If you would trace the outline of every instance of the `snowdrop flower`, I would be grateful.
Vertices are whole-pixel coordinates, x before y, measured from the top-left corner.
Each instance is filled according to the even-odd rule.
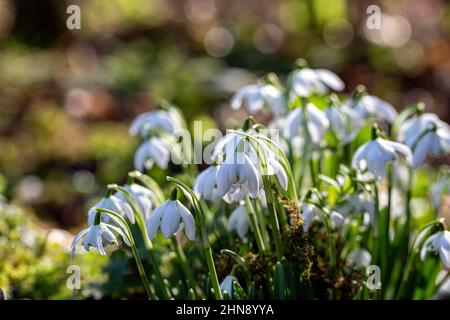
[[[335,91],[340,91],[344,90],[345,86],[343,82],[336,74],[331,71],[324,69],[319,69],[301,68],[301,69],[294,71],[292,75],[292,88],[295,93],[299,96],[304,97],[308,97],[315,93],[322,95],[327,93],[331,89]]]
[[[354,110],[350,108],[346,105],[340,105],[336,102],[333,102],[324,112],[330,124],[330,128],[337,138],[341,140],[343,145],[345,145],[352,141],[356,134],[358,130],[362,127],[363,123],[362,119],[358,113]]]
[[[447,154],[450,152],[450,126],[446,123],[440,120],[436,114],[426,113],[405,121],[400,128],[399,133],[399,140],[409,146],[413,152],[414,159],[413,164],[413,168],[417,168],[423,164],[428,154],[439,156]]]
[[[155,237],[159,227],[160,227],[164,237],[168,238],[180,231],[184,229],[187,236],[190,240],[195,240],[195,222],[194,218],[187,208],[178,200],[176,200],[176,190],[175,192],[175,196],[171,196],[171,199],[167,200],[153,211],[150,215],[147,221],[147,228],[149,237],[151,240]]]
[[[250,148],[250,144],[245,140],[243,135],[237,133],[231,132],[224,135],[226,136],[221,137],[215,145],[211,155],[211,159],[216,162],[221,163],[227,156],[227,154],[234,154],[237,147],[240,142],[243,141],[242,144],[243,144],[242,149],[248,151]]]
[[[344,216],[340,213],[336,211],[332,211],[329,213],[330,219],[331,217],[332,225],[333,229],[339,228],[343,224],[345,220]]]
[[[197,176],[194,182],[193,189],[194,193],[199,197],[216,204],[220,202],[221,195],[218,191],[217,182],[217,178],[218,166],[212,165],[202,172]]]
[[[443,177],[436,182],[436,183],[431,186],[430,191],[430,199],[434,209],[439,212],[442,202],[443,195],[450,194],[450,176],[443,176]]]
[[[346,105],[353,109],[364,119],[372,118],[379,119],[385,121],[390,124],[394,122],[398,114],[393,106],[387,102],[375,96],[360,93],[360,95],[356,97],[351,98],[345,102],[345,106]]]
[[[226,291],[229,295],[231,297],[232,297],[233,291],[233,282],[236,281],[237,283],[238,279],[235,276],[231,275],[229,275],[225,277],[225,279],[221,282],[220,287],[222,293]]]
[[[147,220],[154,206],[157,202],[156,196],[151,190],[140,185],[135,183],[124,185],[124,189],[130,193],[136,201],[143,216],[145,220]],[[122,201],[123,203],[128,204],[126,199],[124,195],[118,192],[118,196]],[[132,206],[128,205],[128,206],[132,212],[131,207]]]
[[[353,250],[348,254],[347,259],[359,268],[369,266],[371,263],[372,257],[370,253],[365,249],[359,248]]]
[[[244,200],[249,193],[248,186],[248,184],[244,184],[239,186],[235,185],[231,187],[231,188],[222,198],[227,204],[239,203]],[[259,194],[261,194],[261,188]]]
[[[428,251],[435,252],[433,253],[438,253],[442,261],[446,268],[450,268],[450,231],[439,231],[428,238],[424,243],[421,250],[420,255],[421,260],[424,260]]]
[[[308,203],[304,203],[301,213],[304,219],[304,223],[303,228],[307,233],[309,229],[314,222],[322,219],[323,215],[320,208],[319,208],[313,204]],[[333,228],[337,228],[343,224],[345,219],[343,215],[335,211],[330,211],[329,216],[331,219]]]
[[[162,169],[167,169],[172,156],[175,156],[175,153],[171,152],[177,147],[172,143],[168,139],[154,136],[150,138],[142,144],[138,149],[135,154],[134,161],[134,165],[136,169],[142,172],[146,169],[150,169],[155,164]]]
[[[306,233],[309,229],[313,223],[321,214],[320,209],[313,205],[314,204],[305,203],[301,211],[301,214],[303,218],[304,222],[303,227]]]
[[[302,108],[297,108],[291,112],[288,116],[286,120],[284,131],[284,136],[287,140],[291,140],[297,137],[305,137],[304,128],[304,113],[306,113],[306,124],[308,132],[311,142],[315,145],[319,145],[322,141],[324,135],[329,127],[329,122],[324,112],[317,109],[313,104],[309,103],[306,106],[306,110],[302,110]]]
[[[234,209],[229,218],[228,221],[227,227],[228,231],[236,230],[237,233],[240,238],[243,239],[247,233],[249,229],[250,223],[246,206],[245,205],[241,205]]]
[[[364,214],[364,220],[363,218],[364,225],[369,225],[370,223],[375,221],[374,217],[375,211],[375,205],[374,203],[367,194],[360,193],[358,194],[353,194],[348,197],[344,202],[338,205],[337,210],[346,217],[355,214]]]
[[[125,243],[130,247],[130,242],[128,238],[124,233],[121,228],[108,224],[98,221],[98,223],[94,223],[87,228],[81,231],[74,239],[71,245],[71,259],[73,259],[74,253],[76,248],[76,244],[80,241],[82,237],[85,237],[82,243],[83,246],[86,251],[89,251],[91,247],[96,248],[101,255],[106,255],[104,248],[105,246],[115,244],[113,245],[118,245],[117,239],[113,232],[113,231],[120,235]]]
[[[246,184],[239,187],[232,187],[229,192],[226,193],[222,198],[226,203],[231,204],[239,203],[245,200],[246,196],[250,193]],[[261,188],[256,198],[260,201],[261,205],[263,208],[267,208],[267,202],[266,200],[264,188]]]
[[[259,172],[255,165],[251,160],[249,156],[243,152],[239,151],[232,155],[227,156],[224,163],[220,167],[217,173],[217,182],[219,194],[223,196],[231,190],[235,190],[232,188],[243,186],[248,188],[250,195],[254,198],[256,197],[259,191],[261,183],[260,182],[261,177]]]
[[[283,93],[276,87],[270,84],[257,84],[253,85],[249,85],[245,86],[236,92],[231,101],[231,105],[232,109],[236,110],[244,106],[246,107],[249,113],[254,114],[262,110],[266,105],[276,116],[283,114],[287,108]]]
[[[135,118],[132,123],[130,127],[129,132],[133,135],[139,135],[142,137],[146,137],[150,129],[160,129],[170,134],[174,133],[177,130],[182,128],[182,121],[179,116],[175,110],[168,111],[164,110],[157,110],[155,111],[147,112],[140,115]]]
[[[400,158],[404,158],[408,165],[412,165],[412,155],[411,151],[407,146],[397,142],[394,142],[380,138],[376,138],[360,146],[354,155],[352,162],[352,167],[368,173],[378,179],[385,179],[387,172],[387,163],[396,163]]]
[[[135,218],[134,213],[130,205],[124,199],[119,196],[115,195],[111,195],[103,198],[99,201],[89,210],[88,215],[88,224],[89,226],[93,225],[97,212],[94,208],[101,208],[109,210],[117,213],[127,218],[131,223],[135,224]],[[109,215],[105,214],[101,214],[102,221],[109,223],[111,219]]]

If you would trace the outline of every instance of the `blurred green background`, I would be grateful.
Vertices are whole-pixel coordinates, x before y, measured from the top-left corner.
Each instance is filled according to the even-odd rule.
[[[414,101],[423,100],[429,110],[449,122],[450,88],[450,6],[447,1],[429,0],[374,1],[326,0],[309,1],[165,0],[118,0],[52,1],[0,0],[0,175],[0,192],[11,202],[27,208],[34,213],[45,228],[76,229],[85,222],[86,209],[98,195],[102,195],[106,184],[114,182],[123,183],[128,170],[132,169],[132,156],[138,142],[128,135],[127,127],[132,118],[139,113],[153,108],[160,97],[176,103],[185,113],[188,120],[207,119],[210,124],[223,128],[245,117],[244,111],[231,113],[228,104],[231,95],[239,86],[252,82],[269,71],[278,72],[283,77],[292,67],[296,58],[305,57],[313,68],[330,68],[343,77],[349,94],[359,82],[365,84],[370,92],[390,102],[398,109]],[[366,26],[368,5],[379,4],[382,14],[382,28],[370,31]],[[66,9],[72,3],[81,7],[81,30],[68,30]],[[435,164],[450,161],[440,158]]]

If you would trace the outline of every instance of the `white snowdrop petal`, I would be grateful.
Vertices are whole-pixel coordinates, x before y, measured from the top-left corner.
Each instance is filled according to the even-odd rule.
[[[84,229],[76,235],[71,244],[70,251],[70,255],[72,260],[74,258],[74,254],[76,247],[76,245],[82,237],[88,233],[89,229]]]
[[[176,202],[177,208],[181,216],[184,226],[187,237],[191,240],[195,240],[195,231],[196,227],[195,224],[195,220],[193,216],[189,210],[179,201],[177,200]]]
[[[345,85],[343,81],[333,72],[325,69],[316,69],[315,71],[318,76],[322,82],[324,82],[327,86],[336,91],[341,91],[345,89]]]
[[[176,204],[174,201],[170,201],[167,205],[161,219],[161,230],[164,236],[167,238],[171,237],[172,235],[176,233],[179,228],[181,218]]]

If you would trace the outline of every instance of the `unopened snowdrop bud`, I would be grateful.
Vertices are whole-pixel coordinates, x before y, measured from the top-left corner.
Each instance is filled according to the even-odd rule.
[[[322,95],[327,93],[331,89],[335,91],[340,91],[344,90],[345,86],[344,82],[333,72],[325,69],[312,69],[305,67],[293,72],[291,78],[293,91],[300,97],[308,97],[315,93]]]
[[[412,165],[413,157],[410,149],[406,145],[396,142],[394,142],[380,138],[375,138],[376,134],[372,133],[375,139],[368,142],[359,147],[353,157],[352,166],[354,169],[358,169],[364,172],[366,171],[377,179],[385,179],[387,172],[387,165],[390,163],[396,164],[402,157],[410,167]]]
[[[182,128],[182,123],[176,113],[163,110],[157,110],[155,111],[147,112],[140,115],[134,119],[131,125],[129,130],[132,135],[139,135],[142,137],[146,137],[150,129],[151,130],[159,129],[171,134],[177,130]]]
[[[247,233],[249,229],[250,223],[248,215],[247,208],[243,205],[242,205],[234,209],[229,218],[227,227],[228,231],[236,230],[237,233],[240,238],[243,239]]]
[[[71,258],[73,259],[77,243],[84,237],[82,244],[85,250],[89,251],[91,247],[96,248],[98,252],[102,255],[106,255],[104,247],[110,245],[118,245],[117,239],[113,232],[113,231],[120,235],[125,243],[130,247],[130,241],[121,228],[105,223],[100,221],[100,213],[96,213],[98,214],[95,216],[93,224],[86,229],[82,230],[74,239],[71,245]]]
[[[221,196],[218,190],[217,183],[217,178],[218,166],[212,165],[198,175],[194,181],[193,190],[197,196],[213,203],[217,204],[220,202]]]
[[[235,276],[231,275],[229,275],[225,277],[225,279],[221,282],[220,287],[220,288],[223,294],[225,291],[231,298],[233,294],[233,282],[236,281],[237,283],[238,279]]]
[[[224,162],[220,167],[217,174],[217,180],[218,190],[221,196],[223,196],[230,191],[233,187],[246,186],[248,189],[250,194],[253,198],[256,197],[260,189],[260,174],[254,163],[251,160],[248,155],[238,150],[234,155],[228,155]]]
[[[413,152],[414,159],[413,164],[413,168],[417,168],[423,164],[428,154],[431,154],[435,156],[441,156],[450,153],[450,126],[446,123],[440,120],[435,114],[425,113],[404,122],[400,128],[398,138],[402,142],[409,146]]]
[[[357,267],[360,268],[369,266],[371,263],[372,257],[370,253],[365,249],[359,248],[353,250],[348,254],[347,259],[351,262]]]
[[[245,86],[236,92],[231,101],[231,105],[232,109],[236,110],[244,106],[246,107],[249,113],[254,114],[262,110],[266,107],[277,116],[285,113],[287,108],[284,96],[281,90],[271,84],[261,83],[262,84],[249,85]]]
[[[92,225],[96,216],[98,214],[95,208],[101,208],[113,211],[128,219],[131,223],[135,223],[134,213],[130,205],[122,198],[118,195],[109,195],[103,198],[98,202],[89,210],[88,215],[88,225]],[[112,220],[110,219],[109,215],[101,214],[102,221],[108,223]]]
[[[187,236],[190,240],[195,240],[195,220],[191,213],[177,198],[177,189],[174,189],[169,200],[167,200],[153,211],[150,215],[147,221],[147,227],[149,238],[153,240],[160,227],[164,237],[168,238],[181,231],[184,229]]]
[[[319,145],[322,141],[323,137],[328,129],[329,127],[329,122],[324,112],[321,111],[311,103],[306,104],[306,110],[302,110],[302,108],[297,108],[290,113],[286,119],[284,131],[283,133],[285,138],[288,140],[292,140],[298,137],[305,137],[304,127],[304,121],[306,121],[306,126],[311,142],[315,145]],[[306,119],[303,117],[306,116]]]
[[[425,259],[427,252],[432,252],[438,254],[446,268],[450,268],[450,231],[439,231],[428,238],[424,243],[421,250],[420,255],[421,260]]]
[[[155,136],[148,139],[147,141],[143,142],[136,152],[134,159],[134,165],[136,169],[142,172],[146,169],[150,169],[155,164],[162,169],[167,169],[172,155],[174,155],[172,151],[173,151],[175,146],[168,139],[160,137]]]

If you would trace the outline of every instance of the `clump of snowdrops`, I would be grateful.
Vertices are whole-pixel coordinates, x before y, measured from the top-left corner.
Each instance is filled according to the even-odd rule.
[[[367,93],[361,85],[349,96],[344,95],[345,84],[332,71],[310,68],[300,59],[283,86],[276,75],[270,73],[256,84],[243,87],[231,98],[232,109],[245,108],[250,114],[269,113],[273,119],[267,127],[259,123],[250,115],[239,128],[231,129],[210,144],[209,166],[200,172],[192,159],[193,152],[176,134],[187,127],[179,109],[163,101],[159,109],[139,115],[130,126],[130,133],[143,140],[135,155],[135,170],[131,171],[126,185],[109,184],[107,194],[89,212],[88,227],[75,237],[72,247],[72,256],[79,242],[88,252],[92,247],[104,256],[111,245],[118,245],[133,256],[148,299],[432,299],[447,279],[450,266],[450,233],[439,215],[442,199],[450,190],[450,176],[439,168],[439,176],[429,190],[434,215],[419,225],[413,219],[418,210],[412,195],[418,168],[424,165],[428,156],[440,157],[450,152],[450,128],[434,114],[427,113],[422,103],[407,106],[399,113],[388,103]],[[167,171],[167,183],[160,185],[148,174],[154,166]],[[156,251],[168,253],[173,268],[169,276],[161,271],[161,257]],[[178,174],[172,174],[175,162]]]

